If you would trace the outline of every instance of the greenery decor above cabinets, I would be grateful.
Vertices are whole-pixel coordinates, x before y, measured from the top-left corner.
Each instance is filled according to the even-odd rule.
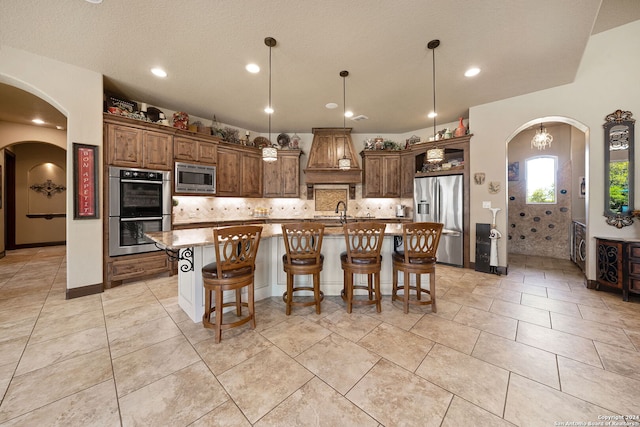
[[[285,197],[297,198],[300,194],[300,178],[299,174],[300,170],[300,162],[301,150],[279,150],[276,162],[264,162],[263,167],[263,178],[264,186],[263,197],[270,198]]]

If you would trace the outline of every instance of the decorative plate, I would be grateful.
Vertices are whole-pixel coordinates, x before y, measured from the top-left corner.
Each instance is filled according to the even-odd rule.
[[[266,138],[261,136],[259,136],[255,138],[254,141],[255,146],[261,149],[265,147],[267,147],[271,145],[270,141]]]
[[[283,148],[288,147],[290,143],[290,139],[289,135],[285,133],[282,133],[278,135],[277,139],[277,143]]]

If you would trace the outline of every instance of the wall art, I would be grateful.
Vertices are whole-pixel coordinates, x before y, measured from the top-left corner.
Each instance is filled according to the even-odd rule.
[[[98,160],[98,147],[79,143],[73,143],[73,163],[74,167],[73,171],[74,187],[74,219],[99,219],[99,212],[98,171],[99,173]]]

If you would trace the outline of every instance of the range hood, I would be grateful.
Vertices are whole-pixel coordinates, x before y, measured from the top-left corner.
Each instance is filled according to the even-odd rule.
[[[315,184],[345,184],[349,185],[350,198],[355,199],[355,185],[362,182],[362,170],[359,164],[357,155],[351,139],[351,128],[313,128],[314,137],[310,151],[307,166],[304,170],[307,189],[307,199],[313,199],[313,188]],[[338,165],[339,160],[345,156],[351,160],[351,168],[347,170],[341,170]]]

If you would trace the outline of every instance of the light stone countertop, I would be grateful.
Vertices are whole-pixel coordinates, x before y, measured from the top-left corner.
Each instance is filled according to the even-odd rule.
[[[246,215],[234,216],[231,220],[229,216],[219,217],[198,218],[178,219],[174,218],[173,225],[195,225],[199,223],[222,223],[230,221],[241,221],[245,222],[256,221],[265,221],[271,223],[278,223],[282,220],[294,220],[298,221],[319,220],[339,220],[339,214],[332,215],[330,214],[323,215],[319,214],[308,214],[294,217],[266,216],[256,216]],[[391,220],[410,221],[413,218],[405,217],[381,217],[361,215],[353,216],[348,214],[347,218],[351,220],[366,220],[386,222]]]
[[[182,248],[214,245],[212,227],[198,228],[160,232],[151,232],[144,234],[162,247],[174,250]],[[262,238],[281,236],[282,234],[281,224],[262,224]],[[402,235],[402,223],[386,223],[385,236],[397,236]],[[343,236],[343,228],[340,226],[329,226],[325,228],[325,236]]]

